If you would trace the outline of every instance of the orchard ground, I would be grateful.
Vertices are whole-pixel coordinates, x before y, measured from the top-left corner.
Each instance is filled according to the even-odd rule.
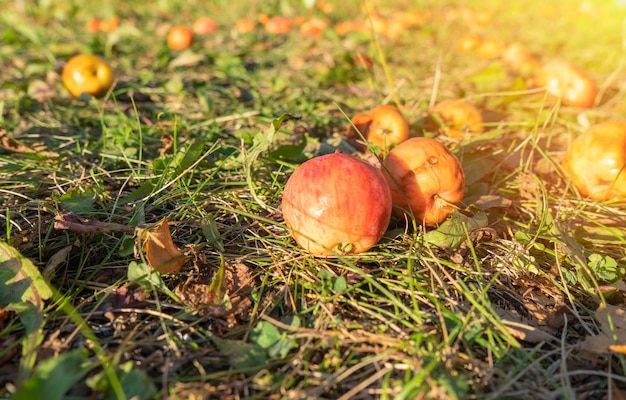
[[[53,0],[42,2],[0,0],[0,365],[0,398],[290,399],[539,398],[625,398],[626,318],[624,314],[626,210],[620,202],[593,202],[578,195],[559,167],[565,149],[574,138],[597,122],[626,119],[624,27],[625,4],[613,1],[427,1],[399,2],[383,1],[172,1],[103,3]],[[351,117],[382,104],[396,104],[410,122],[411,135],[440,139],[462,162],[466,176],[465,197],[448,222],[433,230],[394,216],[381,243],[364,254],[317,259],[298,248],[284,225],[279,208],[284,183],[299,164],[317,155],[354,149],[343,139]],[[515,71],[499,61],[497,47],[523,42],[540,63],[560,58],[581,65],[597,82],[600,94],[589,109],[562,106],[533,85],[527,69]],[[76,53],[96,53],[109,60],[117,76],[113,89],[102,99],[71,98],[60,80],[64,63]],[[484,133],[454,140],[429,128],[427,112],[439,99],[464,98],[477,106],[484,118]],[[196,37],[190,48],[173,52],[166,45],[170,26],[193,23],[201,15],[215,19],[218,30]],[[147,264],[163,252],[180,255],[170,273],[158,273]],[[260,22],[274,16],[288,17],[288,33],[268,33]],[[479,52],[456,47],[469,33],[490,43]],[[237,21],[245,17],[255,22],[253,32],[236,31]]]

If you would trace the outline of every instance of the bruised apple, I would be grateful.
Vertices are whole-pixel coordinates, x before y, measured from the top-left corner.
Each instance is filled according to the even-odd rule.
[[[358,140],[362,138],[354,128],[355,126],[366,141],[381,149],[384,155],[390,146],[398,144],[408,139],[409,135],[409,124],[398,108],[392,105],[381,105],[376,107],[367,114],[357,114],[352,118],[352,122],[348,128],[348,138]]]
[[[474,135],[482,133],[484,131],[482,115],[474,105],[463,99],[450,99],[443,100],[436,104],[430,111],[430,115],[438,126],[439,132],[456,139],[461,139],[466,135]]]
[[[303,248],[315,256],[331,256],[339,254],[357,254],[368,250],[378,242],[386,231],[390,220],[392,207],[391,192],[381,172],[370,165],[351,156],[336,153],[312,158],[298,167],[287,181],[282,198],[282,211],[285,222],[296,242]]]
[[[464,193],[465,180],[463,168],[458,158],[454,155],[441,143],[434,139],[423,137],[414,137],[394,147],[383,161],[383,171],[391,190],[394,214],[401,216],[402,214],[414,215],[416,221],[427,226],[435,226],[442,222],[454,209],[456,204],[462,200]]]
[[[598,89],[594,79],[590,76],[588,72],[577,65],[566,61],[553,61],[544,65],[536,71],[534,79],[536,86],[545,88],[549,96],[561,99],[562,105],[584,108],[591,108],[594,104],[598,93]]]
[[[565,171],[573,184],[582,195],[598,201],[613,200],[626,196],[626,144],[626,122],[609,121],[596,124],[575,139],[567,149],[562,164]]]
[[[65,65],[62,72],[62,82],[72,96],[77,97],[84,93],[96,97],[103,97],[112,86],[114,78],[112,70],[107,61],[97,55],[87,54],[80,54],[71,58]]]

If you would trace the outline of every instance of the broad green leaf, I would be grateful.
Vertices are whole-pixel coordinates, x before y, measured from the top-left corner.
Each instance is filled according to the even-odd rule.
[[[250,336],[251,340],[262,348],[267,349],[273,345],[281,339],[281,334],[277,328],[269,322],[263,321],[259,321],[255,328],[251,332]]]
[[[59,202],[62,209],[71,212],[78,213],[76,214],[86,213],[94,211],[93,205],[95,202],[97,194],[94,189],[80,189],[76,188],[65,193],[59,196],[53,196],[55,201]]]
[[[123,393],[127,399],[134,399],[141,400],[154,398],[157,390],[151,379],[147,376],[145,372],[137,368],[132,361],[129,361],[120,366],[120,370],[116,372],[120,379],[121,388]],[[95,391],[107,394],[106,399],[111,399],[120,398],[114,392],[109,380],[103,370],[95,375],[91,376],[86,380],[87,386]]]
[[[44,301],[52,296],[52,290],[45,281],[39,271],[30,260],[22,255],[14,248],[4,242],[0,242],[0,307],[17,312],[26,332],[22,338],[22,357],[20,361],[18,376],[19,380],[25,379],[30,375],[35,363],[37,355],[37,350],[43,339],[42,331],[44,323],[43,311]]]
[[[33,374],[17,389],[14,399],[19,400],[43,399],[50,400],[60,400],[65,398],[65,393],[77,384],[98,363],[93,360],[89,362],[85,362],[88,354],[86,350],[74,350],[61,354],[56,357],[51,357],[41,362],[34,370]]]
[[[266,356],[264,350],[258,345],[254,343],[248,343],[238,340],[221,339],[213,335],[212,340],[219,349],[220,353],[227,356],[231,365],[236,368],[256,368],[263,367],[266,362]]]
[[[176,295],[165,285],[158,272],[147,264],[133,261],[128,264],[127,277],[129,281],[139,284],[148,289],[155,287],[159,290],[168,295],[169,297],[178,302],[180,301]]]
[[[44,301],[52,296],[52,292],[39,271],[30,260],[19,253],[16,249],[4,242],[0,242],[0,307],[7,308],[18,303],[29,302],[41,309]]]
[[[469,217],[459,212],[453,212],[449,218],[436,229],[428,232],[424,236],[425,242],[438,247],[455,249],[457,247],[468,238],[468,234],[473,231],[480,228],[486,227],[488,223],[487,215],[483,212],[479,212],[472,217]]]

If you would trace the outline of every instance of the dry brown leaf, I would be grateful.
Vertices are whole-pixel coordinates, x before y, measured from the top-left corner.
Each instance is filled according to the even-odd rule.
[[[610,383],[610,394],[609,398],[613,399],[614,400],[626,400],[626,391],[623,390],[619,388],[615,380],[611,378]]]
[[[175,273],[180,271],[185,262],[185,259],[180,249],[173,243],[167,219],[165,218],[153,228],[140,231],[137,242],[141,243],[141,249],[149,265],[162,274]]]
[[[502,309],[496,306],[496,312],[499,316],[511,335],[518,339],[522,340],[529,343],[538,343],[552,340],[556,340],[556,338],[546,331],[539,328],[536,321],[522,317],[519,313]]]
[[[596,318],[600,324],[603,332],[609,334],[612,332],[612,326],[616,330],[621,329],[626,330],[626,310],[619,306],[610,305],[606,305],[601,303],[597,310],[595,314]],[[626,343],[626,335],[624,338]]]
[[[242,263],[227,263],[221,275],[218,270],[213,273],[205,268],[196,274],[190,274],[189,278],[175,289],[175,293],[185,305],[211,317],[226,317],[232,320],[232,316],[237,315],[245,319],[246,313],[251,308],[252,304],[249,294],[256,285],[248,267]]]
[[[44,147],[33,147],[28,145],[23,142],[16,139],[8,136],[6,130],[0,129],[0,147],[12,152],[19,153],[36,153],[41,155],[45,157],[54,158],[58,157],[58,153],[45,151]]]
[[[583,341],[579,343],[579,350],[598,355],[612,352],[617,353],[626,354],[626,312],[622,307],[600,304],[595,314],[601,328],[601,332],[597,335],[586,337]]]

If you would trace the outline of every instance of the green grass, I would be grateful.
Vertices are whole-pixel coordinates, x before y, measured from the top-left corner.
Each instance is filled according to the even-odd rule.
[[[76,2],[0,2],[0,137],[0,278],[0,398],[254,398],[403,399],[426,398],[620,398],[626,389],[624,351],[584,352],[585,340],[602,332],[625,345],[624,317],[614,312],[607,332],[597,310],[600,304],[624,307],[625,235],[623,203],[596,203],[580,197],[557,168],[567,144],[593,122],[625,118],[623,10],[613,2],[514,2],[456,2],[418,1],[401,9],[422,8],[432,15],[423,25],[391,38],[358,32],[341,38],[330,29],[317,38],[302,38],[296,28],[287,36],[233,33],[230,28],[239,17],[257,18],[258,14],[313,15],[303,2],[228,2],[170,1],[97,7]],[[394,217],[382,241],[365,254],[324,259],[314,258],[295,245],[280,215],[281,192],[288,177],[306,158],[349,148],[341,138],[351,116],[382,103],[399,103],[411,124],[411,133],[439,138],[461,159],[467,177],[465,198],[450,224],[433,231]],[[554,105],[524,77],[516,76],[498,63],[455,51],[456,40],[466,32],[525,43],[542,61],[563,57],[588,69],[604,92],[602,102],[585,111]],[[116,70],[117,82],[110,96],[100,100],[71,99],[59,78],[64,62],[77,51],[104,55]],[[475,103],[487,118],[485,134],[458,142],[422,129],[432,101],[463,96]],[[173,238],[188,259],[181,273],[161,276],[145,268],[141,252],[134,251],[134,227],[150,227],[167,217]],[[212,14],[221,26],[218,33],[197,39],[191,49],[173,53],[164,44],[167,27]],[[103,225],[89,234],[54,228],[55,220],[64,215]],[[89,34],[83,27],[92,16],[106,18],[120,16],[119,31]],[[334,4],[332,23],[363,15],[357,1]],[[493,17],[487,25],[469,20],[451,11],[483,10]],[[360,53],[373,59],[370,72],[349,64]],[[382,0],[378,7],[389,18],[400,8]],[[21,286],[10,279],[25,277]],[[48,284],[36,279],[41,272]]]

